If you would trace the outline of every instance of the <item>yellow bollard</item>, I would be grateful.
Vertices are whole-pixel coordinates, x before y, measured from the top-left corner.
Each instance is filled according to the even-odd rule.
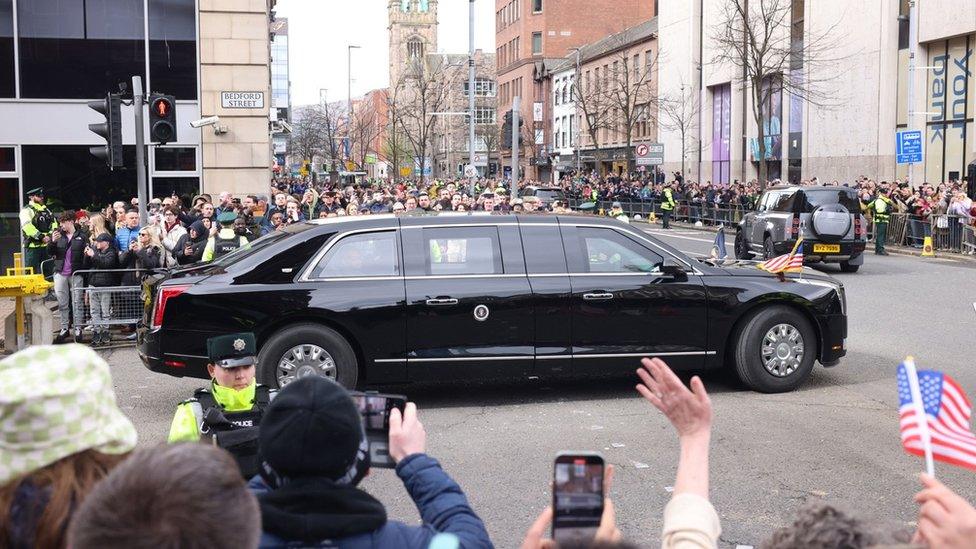
[[[932,236],[924,236],[923,250],[921,256],[926,257],[933,257],[935,256],[933,247]]]
[[[23,349],[25,344],[25,316],[24,305],[22,296],[16,296],[15,301],[16,327],[17,349]],[[22,254],[18,252],[14,254],[14,268],[16,273],[21,274],[23,269],[22,264]]]
[[[649,223],[656,223],[657,221],[655,213],[652,211],[649,216]]]

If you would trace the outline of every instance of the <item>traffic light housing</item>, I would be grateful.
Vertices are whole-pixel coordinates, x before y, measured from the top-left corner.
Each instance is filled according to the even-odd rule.
[[[103,160],[110,169],[123,166],[122,133],[121,108],[121,96],[117,94],[107,94],[104,100],[88,102],[88,107],[105,116],[105,122],[92,124],[88,126],[91,131],[106,140],[106,145],[90,147],[90,153],[94,156]]]
[[[154,143],[166,144],[166,143],[177,140],[177,126],[175,97],[171,95],[159,94],[152,94],[149,99],[149,115],[150,141]]]
[[[513,115],[513,111],[508,111],[505,115],[505,120],[502,127],[502,149],[508,150],[512,149],[512,137]]]

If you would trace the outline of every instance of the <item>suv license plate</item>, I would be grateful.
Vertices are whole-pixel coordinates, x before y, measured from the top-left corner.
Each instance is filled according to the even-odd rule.
[[[813,249],[813,253],[840,253],[841,249],[840,244],[814,244]]]

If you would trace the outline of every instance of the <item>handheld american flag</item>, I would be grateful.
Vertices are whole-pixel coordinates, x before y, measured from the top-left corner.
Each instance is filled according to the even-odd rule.
[[[900,405],[900,426],[902,445],[906,452],[932,459],[976,470],[976,437],[970,428],[971,404],[965,393],[952,378],[939,372],[926,370],[915,372],[913,359],[909,358],[898,367],[898,385]],[[918,420],[920,415],[924,416],[923,421]],[[917,382],[913,379],[917,374]]]
[[[770,273],[777,274],[796,272],[802,272],[803,262],[803,254],[801,250],[801,245],[803,240],[801,236],[797,241],[790,253],[775,257],[760,263],[757,267]]]

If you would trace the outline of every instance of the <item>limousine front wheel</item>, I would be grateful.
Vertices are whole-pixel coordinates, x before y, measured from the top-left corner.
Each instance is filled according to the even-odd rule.
[[[261,349],[259,359],[261,382],[272,387],[281,387],[300,378],[313,375],[330,378],[350,389],[355,388],[358,378],[358,369],[355,353],[343,337],[332,329],[316,324],[301,324],[287,327],[274,334]]]
[[[811,373],[817,353],[816,334],[809,321],[800,313],[786,306],[770,306],[755,312],[743,322],[738,332],[733,355],[736,371],[743,383],[753,390],[768,393],[791,391],[799,387]]]

